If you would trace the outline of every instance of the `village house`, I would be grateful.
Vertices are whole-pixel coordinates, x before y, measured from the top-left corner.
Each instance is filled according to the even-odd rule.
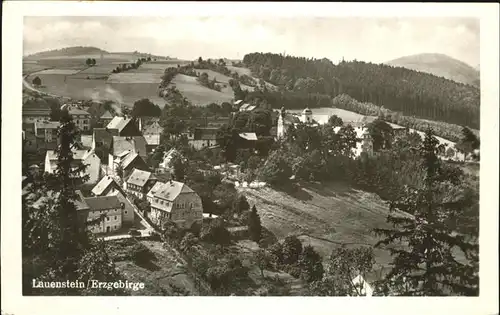
[[[78,217],[81,224],[88,224],[88,228],[93,234],[107,233],[114,232],[122,228],[122,210],[124,206],[116,196],[83,197],[82,193],[78,192],[77,193],[78,198],[76,202]],[[91,222],[95,224],[89,224]]]
[[[118,131],[118,135],[121,136],[125,137],[130,137],[141,136],[142,135],[138,127],[134,121],[130,118],[115,116],[106,127],[109,129],[117,129]]]
[[[168,151],[164,153],[162,161],[159,164],[159,168],[160,168],[166,171],[172,171],[172,168],[170,167],[170,163],[173,157],[177,154],[181,154],[177,149],[173,148]]]
[[[103,126],[107,126],[112,120],[113,119],[113,115],[107,110],[102,114],[99,119]]]
[[[135,159],[136,157],[129,156],[129,158],[125,157],[131,153],[136,153],[145,162],[147,158],[147,145],[146,141],[143,136],[126,137],[122,136],[113,136],[109,152],[108,159],[108,169],[109,174],[116,174],[116,166],[121,164],[125,159]]]
[[[37,108],[23,106],[22,111],[22,122],[25,123],[32,123],[39,122],[48,121],[50,120],[51,110],[50,108],[43,108],[35,107]]]
[[[122,187],[113,179],[114,178],[108,175],[107,175],[102,177],[100,181],[94,186],[91,192],[93,196],[105,196],[116,191],[123,191]]]
[[[35,123],[34,121],[34,126],[35,136],[41,138],[46,142],[52,142],[57,140],[57,130],[60,125],[60,122],[54,121],[41,121],[43,122],[36,121]]]
[[[203,218],[203,209],[201,199],[198,194],[185,184],[171,180],[167,182],[156,182],[147,194],[147,199],[150,203],[151,209],[149,216],[153,223],[160,224],[167,219],[172,221],[182,228],[186,229],[191,228],[195,223],[201,226]]]
[[[101,156],[103,164],[108,165],[109,161],[108,160],[114,136],[118,136],[118,129],[98,128],[94,128],[93,130],[91,148],[97,151]],[[83,137],[82,140],[83,143]]]
[[[134,169],[129,176],[125,182],[125,191],[130,194],[134,195],[141,199],[145,197],[148,192],[153,186],[157,181],[156,176],[150,172],[137,169]]]
[[[68,112],[71,115],[76,126],[79,130],[86,131],[90,130],[90,123],[91,115],[86,111],[78,108],[74,106],[71,106]]]
[[[86,183],[91,184],[97,183],[100,178],[101,170],[101,163],[100,159],[93,150],[77,150],[73,150],[73,159],[74,167],[78,167],[79,162],[86,166],[86,169],[82,172],[81,176],[87,175],[90,177]],[[47,150],[46,155],[45,162],[44,171],[48,173],[53,173],[57,166],[58,157],[54,150]]]
[[[217,143],[218,137],[217,135],[219,128],[209,127],[204,128],[195,128],[194,133],[188,133],[188,142],[194,149],[199,150],[205,148],[210,148],[217,147]]]
[[[113,161],[113,170],[116,172],[110,175],[117,177],[120,174],[116,174],[117,169],[121,166],[122,173],[120,181],[124,178],[128,177],[134,169],[144,170],[145,171],[149,171],[150,169],[148,165],[143,158],[136,153],[131,151],[126,151],[117,156]]]
[[[122,210],[122,226],[129,226],[133,225],[135,213],[134,212],[134,207],[126,197],[126,193],[114,179],[110,176],[104,176],[101,180],[92,190],[92,194],[97,197],[102,196],[116,196],[123,205]]]

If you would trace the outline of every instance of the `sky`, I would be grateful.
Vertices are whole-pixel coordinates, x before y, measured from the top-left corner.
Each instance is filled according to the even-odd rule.
[[[183,17],[179,16],[165,17],[118,16],[108,17],[92,17],[88,16],[72,17],[24,17],[23,50],[25,54],[71,46],[94,46],[111,52],[136,51],[191,60],[199,57],[241,59],[246,53],[257,52],[287,53],[288,55],[329,59],[336,63],[342,59],[380,63],[404,56],[422,53],[442,53],[476,67],[479,63],[479,19],[473,18],[442,17],[396,18],[316,17],[282,17],[270,18],[234,17],[229,15],[218,17]]]

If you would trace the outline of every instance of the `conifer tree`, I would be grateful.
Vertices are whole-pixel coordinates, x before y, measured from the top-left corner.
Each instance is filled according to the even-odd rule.
[[[444,176],[442,164],[437,155],[438,149],[438,141],[432,136],[432,130],[428,129],[424,140],[418,149],[422,159],[422,166],[426,171],[424,184],[422,188],[415,188],[407,187],[402,195],[397,199],[391,202],[390,212],[387,221],[393,225],[393,229],[375,229],[376,233],[385,237],[376,246],[392,245],[388,248],[394,258],[391,270],[382,283],[384,294],[424,296],[465,295],[478,295],[478,268],[477,258],[478,246],[475,240],[459,232],[457,225],[452,223],[459,217],[472,205],[466,195],[458,198],[450,198],[450,192],[454,185]]]
[[[44,281],[69,281],[79,280],[85,282],[92,279],[107,281],[117,280],[119,274],[115,271],[114,266],[105,252],[102,242],[95,239],[87,230],[87,225],[79,221],[76,202],[79,198],[75,190],[88,179],[88,175],[82,175],[85,170],[86,166],[75,161],[73,157],[76,141],[77,129],[68,110],[63,110],[61,114],[61,124],[58,130],[59,146],[55,151],[58,158],[54,174],[44,174],[34,179],[26,198],[23,199],[23,292],[27,294],[60,295],[74,295],[103,293],[90,290],[83,291],[78,288],[67,288],[43,290],[36,290],[30,289],[32,279]],[[105,292],[112,295],[125,293],[114,289]],[[95,224],[98,220],[87,224]]]
[[[261,224],[260,217],[257,212],[255,205],[253,205],[253,206],[248,217],[248,226],[251,239],[256,242],[259,242],[261,238],[262,227]]]

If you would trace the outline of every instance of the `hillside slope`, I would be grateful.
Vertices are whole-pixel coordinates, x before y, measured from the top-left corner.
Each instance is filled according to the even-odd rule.
[[[46,51],[35,53],[25,57],[28,59],[33,59],[51,57],[57,56],[66,57],[83,55],[102,54],[100,53],[106,54],[110,53],[97,47],[87,46],[77,46],[73,47],[68,47],[60,49],[57,49]]]
[[[349,188],[342,184],[321,185],[309,184],[292,193],[287,193],[268,188],[258,189],[240,188],[241,193],[245,194],[251,206],[255,205],[260,216],[263,226],[273,233],[280,240],[290,234],[298,235],[307,244],[311,244],[325,258],[330,254],[332,249],[343,244],[347,246],[373,246],[378,240],[371,230],[380,227],[388,227],[386,220],[388,212],[388,207],[377,195]],[[391,260],[387,250],[375,249],[376,260],[378,265],[385,266]]]
[[[479,87],[480,81],[479,71],[471,66],[463,62],[443,54],[426,53],[424,54],[419,54],[406,56],[389,61],[384,63],[389,65],[403,67],[414,70],[428,73],[449,79],[454,81]]]

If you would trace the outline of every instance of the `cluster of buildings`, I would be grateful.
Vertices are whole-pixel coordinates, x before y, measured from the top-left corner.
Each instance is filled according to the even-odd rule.
[[[165,153],[158,169],[153,171],[147,163],[148,154],[154,151],[159,145],[162,129],[157,118],[145,118],[133,119],[129,117],[114,116],[107,110],[98,120],[102,128],[90,128],[91,115],[81,108],[69,106],[68,111],[73,117],[75,124],[83,133],[78,145],[72,148],[75,168],[82,164],[86,166],[80,175],[88,177],[88,181],[83,185],[89,188],[76,191],[78,197],[76,203],[79,219],[83,222],[99,222],[88,226],[92,233],[110,233],[133,226],[136,208],[132,201],[136,198],[149,201],[150,209],[142,209],[142,214],[150,219],[154,224],[159,224],[166,219],[172,220],[182,227],[189,228],[195,223],[200,225],[204,216],[200,197],[186,184],[171,179],[170,161],[177,152],[175,148]],[[23,112],[23,141],[26,146],[26,139],[33,139],[35,150],[45,149],[44,172],[52,173],[56,170],[58,160],[55,150],[58,144],[57,129],[61,123],[50,120],[50,110],[35,110],[27,108]],[[196,148],[213,147],[216,139],[213,129],[201,128],[191,136],[190,143]],[[35,206],[40,206],[46,198],[41,198],[35,202]],[[50,143],[51,146],[38,146],[39,142]],[[88,196],[84,196],[83,191],[89,191]]]

